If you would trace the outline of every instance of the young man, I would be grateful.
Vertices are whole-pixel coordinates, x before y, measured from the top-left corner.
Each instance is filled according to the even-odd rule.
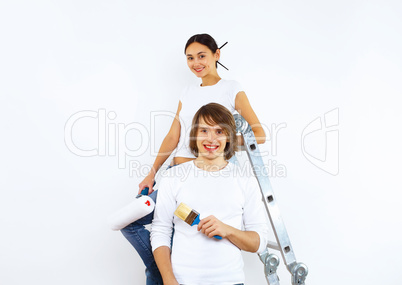
[[[241,250],[252,252],[261,252],[265,249],[267,242],[268,223],[261,199],[261,195],[255,177],[251,176],[246,177],[242,176],[235,165],[226,161],[234,155],[237,145],[235,122],[231,112],[221,105],[215,103],[211,103],[200,108],[193,119],[190,137],[190,149],[197,158],[169,169],[160,183],[158,196],[151,233],[151,243],[155,259],[162,276],[165,285],[189,284],[194,285],[229,285],[240,284],[244,282],[243,264]],[[200,213],[202,219],[198,226],[191,226],[173,214],[181,201]],[[223,240],[218,240],[213,236],[220,236]],[[174,232],[173,241],[171,239],[173,228]]]

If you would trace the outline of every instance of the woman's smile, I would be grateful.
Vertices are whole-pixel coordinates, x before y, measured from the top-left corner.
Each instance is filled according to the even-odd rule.
[[[200,67],[202,68],[194,68],[194,69],[196,72],[200,72],[204,70],[205,67]]]

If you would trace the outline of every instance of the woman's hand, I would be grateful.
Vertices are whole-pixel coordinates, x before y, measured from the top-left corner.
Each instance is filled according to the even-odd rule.
[[[152,193],[154,191],[153,189],[153,185],[155,180],[155,176],[151,173],[149,173],[139,185],[139,189],[138,194],[140,194],[143,189],[147,187],[149,188],[148,194]]]
[[[237,140],[237,144],[239,147],[244,146],[244,140],[242,135],[238,135],[236,136]]]
[[[211,238],[217,235],[223,237],[221,238],[225,238],[230,234],[232,226],[231,227],[217,219],[215,216],[211,215],[201,220],[199,224],[197,229],[210,238]]]

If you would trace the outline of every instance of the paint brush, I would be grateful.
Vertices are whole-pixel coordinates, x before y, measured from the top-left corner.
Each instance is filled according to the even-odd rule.
[[[193,226],[199,224],[200,220],[200,214],[196,211],[194,210],[184,203],[180,203],[180,204],[177,208],[174,213],[177,217],[181,219],[187,223],[191,226]],[[221,240],[222,238],[221,236],[215,235],[214,238]]]

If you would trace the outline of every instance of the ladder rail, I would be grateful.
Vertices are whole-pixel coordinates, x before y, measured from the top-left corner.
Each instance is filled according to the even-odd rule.
[[[277,243],[277,244],[270,243],[267,247],[276,247],[280,251],[283,259],[288,270],[292,275],[292,284],[297,285],[305,284],[304,282],[308,272],[307,266],[302,263],[297,263],[295,255],[284,223],[281,217],[278,205],[269,179],[266,173],[264,173],[264,164],[253,132],[250,126],[241,115],[236,114],[235,117],[237,132],[242,134],[244,141],[244,145],[255,176],[258,182],[263,199],[268,215]],[[267,274],[267,269],[269,272],[273,268],[267,259],[263,260],[260,255],[261,259],[265,265],[265,268],[268,284],[279,284],[279,279],[276,275],[276,265],[274,274]]]
[[[269,180],[262,170],[263,162],[258,149],[253,147],[257,145],[255,138],[252,138],[250,133],[246,133],[245,136],[249,136],[249,138],[245,139],[247,151],[247,154],[252,165],[253,171],[258,182],[268,214],[278,244],[284,261],[289,271],[291,271],[291,266],[297,261],[288,235],[283,221],[280,214],[278,205]]]

